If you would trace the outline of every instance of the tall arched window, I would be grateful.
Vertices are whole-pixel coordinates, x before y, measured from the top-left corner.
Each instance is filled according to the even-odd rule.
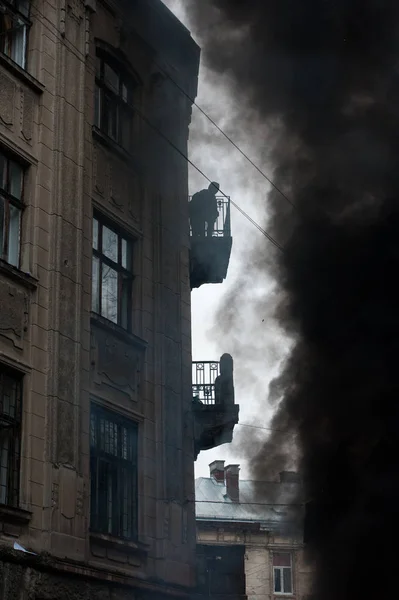
[[[135,90],[137,87],[137,82],[119,62],[110,55],[99,48],[97,54],[95,98],[95,125],[99,130],[128,151],[132,150],[134,111],[133,103]]]

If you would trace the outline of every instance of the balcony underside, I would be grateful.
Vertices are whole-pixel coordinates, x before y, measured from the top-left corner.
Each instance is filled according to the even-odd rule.
[[[233,434],[234,426],[238,423],[239,405],[235,404],[230,405],[216,404],[203,404],[193,401],[193,408],[195,439],[195,457],[196,459],[200,451],[208,450],[222,444],[231,442],[233,438]]]
[[[191,289],[197,288],[204,284],[213,283],[222,283],[226,277],[229,263],[232,246],[232,237],[204,237],[202,238],[191,238],[190,261],[190,279]]]

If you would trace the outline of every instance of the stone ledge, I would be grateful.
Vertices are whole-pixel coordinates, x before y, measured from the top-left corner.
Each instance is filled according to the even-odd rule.
[[[93,137],[103,145],[118,156],[127,163],[128,163],[130,167],[137,171],[139,170],[139,164],[137,160],[134,155],[126,150],[111,138],[104,133],[97,127],[93,125],[92,128]]]
[[[148,345],[148,342],[137,336],[125,330],[120,326],[97,314],[92,312],[91,315],[91,324],[105,330],[109,333],[113,334],[117,337],[133,345],[140,350],[145,351]]]
[[[0,52],[0,64],[10,71],[19,79],[34,91],[38,94],[42,94],[45,90],[45,86],[16,63],[4,54]]]
[[[23,286],[31,290],[35,290],[38,284],[38,280],[31,275],[22,271],[19,269],[9,264],[5,260],[0,259],[0,274],[3,274],[10,278],[19,283]]]
[[[31,521],[32,513],[23,509],[18,508],[4,505],[0,505],[0,521],[6,523],[27,524]]]
[[[90,541],[103,546],[111,547],[120,551],[130,554],[134,554],[143,556],[147,556],[150,546],[138,541],[132,541],[114,537],[107,534],[103,534],[94,532],[90,532]]]

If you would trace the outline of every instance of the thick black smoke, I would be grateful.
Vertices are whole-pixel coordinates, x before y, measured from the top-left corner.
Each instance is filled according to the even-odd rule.
[[[318,566],[314,590],[317,600],[347,600],[389,597],[396,593],[396,541],[399,528],[399,60],[399,1],[391,0],[190,0],[190,9],[202,38],[205,60],[219,73],[230,71],[234,81],[234,93],[246,98],[278,135],[264,141],[265,147],[273,144],[274,179],[296,206],[294,210],[278,192],[269,194],[270,231],[286,250],[277,252],[273,270],[281,291],[277,317],[295,343],[279,380],[273,385],[283,398],[274,424],[297,433],[307,496],[321,505],[313,545]],[[278,433],[266,444],[254,467],[261,472],[277,457],[283,466]],[[256,255],[270,256],[270,243],[263,239],[255,249]]]

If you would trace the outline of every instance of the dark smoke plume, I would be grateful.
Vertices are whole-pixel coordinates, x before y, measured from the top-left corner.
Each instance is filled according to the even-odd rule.
[[[202,40],[205,61],[218,73],[230,72],[234,83],[232,92],[250,102],[265,122],[273,125],[274,137],[263,141],[266,148],[271,146],[275,181],[295,205],[295,210],[275,191],[268,196],[269,230],[285,249],[282,254],[275,250],[273,270],[281,293],[276,315],[295,344],[273,389],[283,397],[274,423],[296,435],[307,496],[320,504],[313,549],[318,565],[313,589],[317,600],[347,600],[389,597],[396,593],[396,544],[399,516],[399,208],[399,1],[388,0],[190,0],[189,6]],[[283,465],[278,432],[264,446],[253,467],[260,472],[272,467],[276,454]],[[271,246],[262,239],[254,251],[270,270]]]

